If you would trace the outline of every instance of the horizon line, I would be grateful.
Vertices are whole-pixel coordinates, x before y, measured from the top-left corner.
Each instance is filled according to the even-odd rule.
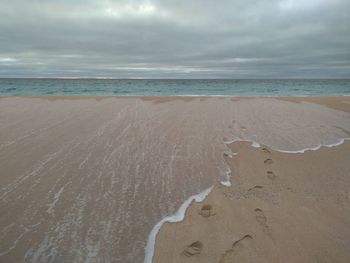
[[[304,77],[300,78],[296,77],[296,78],[291,77],[287,78],[252,78],[147,78],[135,77],[129,78],[123,77],[119,78],[115,77],[0,77],[0,79],[36,79],[41,80],[39,79],[46,80],[350,80],[350,78],[339,78],[334,77],[326,78]]]

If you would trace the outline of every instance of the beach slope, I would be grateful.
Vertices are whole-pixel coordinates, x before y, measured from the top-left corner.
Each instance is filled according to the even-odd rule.
[[[233,172],[232,179],[233,187],[217,186],[202,203],[192,203],[186,213],[184,221],[180,223],[167,223],[161,229],[157,238],[153,263],[167,262],[171,263],[186,262],[216,263],[248,262],[350,262],[350,166],[349,161],[350,143],[346,142],[338,147],[327,148],[323,147],[316,151],[308,151],[302,154],[291,154],[274,151],[266,147],[254,148],[244,142],[236,142],[229,146],[233,152],[238,153],[234,158],[225,157]]]

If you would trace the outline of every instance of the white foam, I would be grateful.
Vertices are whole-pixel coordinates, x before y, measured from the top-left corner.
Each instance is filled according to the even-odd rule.
[[[233,153],[228,155],[228,156],[230,159],[235,158],[233,157],[238,155],[238,153],[234,153],[233,151]]]
[[[228,153],[230,152],[225,152],[224,155],[227,156],[227,157],[232,159],[232,158],[238,154],[239,153],[232,152]]]
[[[221,181],[220,183],[225,186],[228,187],[229,187],[233,184],[228,180],[226,181]]]
[[[231,175],[232,173],[230,168],[229,167],[228,165],[227,167],[228,169],[226,173],[226,180],[224,181],[220,181],[221,184],[227,187],[230,187],[232,184],[230,178],[231,180]]]
[[[255,141],[253,141],[251,145],[252,147],[256,148],[260,148],[260,144]]]
[[[241,142],[250,142],[252,147],[256,148],[260,148],[261,145],[257,142],[252,140],[241,139],[237,138],[239,139],[228,140],[224,141],[224,144],[228,145],[238,141]]]
[[[52,202],[53,203],[48,204],[48,209],[46,211],[47,213],[52,214],[54,210],[54,208],[60,197],[64,189],[64,187],[62,187],[56,194],[55,192],[54,198]]]
[[[281,152],[284,153],[289,153],[293,154],[304,153],[308,151],[314,151],[318,150],[323,147],[331,148],[334,147],[338,146],[344,143],[345,141],[350,140],[350,138],[344,138],[340,139],[334,143],[328,144],[320,144],[314,147],[305,148],[298,150],[285,150],[279,149],[269,145],[266,145],[266,146],[275,151]],[[254,141],[250,140],[248,140],[235,139],[231,141],[225,141],[224,143],[228,145],[229,144],[239,141],[244,142],[251,142],[251,146],[257,148],[258,148],[262,145]]]
[[[152,263],[152,259],[153,259],[156,237],[162,225],[167,222],[179,222],[183,221],[185,214],[186,210],[188,207],[192,202],[193,201],[197,202],[201,202],[206,198],[213,188],[213,186],[196,195],[194,195],[188,198],[180,207],[176,213],[170,216],[165,217],[154,226],[148,238],[147,243],[145,250],[145,258],[144,263]]]
[[[232,143],[236,141],[240,141],[238,140],[225,140],[224,143],[225,144],[227,145]]]
[[[323,147],[331,148],[334,147],[338,146],[342,144],[347,140],[350,140],[350,138],[343,138],[345,139],[340,139],[339,141],[332,144],[321,144],[312,148],[305,148],[300,150],[292,151],[276,149],[272,147],[269,147],[272,149],[276,151],[278,151],[284,153],[289,153],[293,154],[298,153],[305,153],[307,151],[314,151],[318,150]]]

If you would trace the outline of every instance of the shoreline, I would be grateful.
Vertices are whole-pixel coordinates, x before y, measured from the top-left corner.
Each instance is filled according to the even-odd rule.
[[[230,177],[227,181],[222,181],[214,185],[200,193],[191,196],[183,203],[175,214],[166,217],[161,220],[155,225],[150,234],[147,243],[145,250],[146,252],[144,263],[153,263],[154,252],[157,242],[156,243],[157,236],[162,227],[166,224],[171,223],[181,223],[185,218],[186,211],[188,210],[193,203],[201,203],[205,201],[212,192],[215,189],[219,187],[219,185],[229,188],[232,187],[232,182]],[[342,138],[337,143],[326,145],[320,145],[314,148],[306,148],[301,150],[295,151],[287,151],[276,149],[266,145],[263,146],[256,142],[252,141],[242,141],[238,140],[230,142],[224,142],[224,144],[228,146],[229,150],[231,145],[245,143],[252,148],[263,149],[267,149],[284,154],[299,154],[301,155],[307,152],[317,151],[329,148],[338,147],[346,143],[350,144],[349,142],[350,138]],[[231,159],[235,158],[239,154],[231,152],[232,155],[225,153],[223,154],[223,158],[227,158]],[[228,172],[231,176],[233,174],[232,167],[228,164],[230,171]]]
[[[35,99],[45,99],[50,101],[65,100],[92,100],[100,101],[106,99],[140,99],[148,101],[154,101],[155,103],[159,103],[171,101],[176,100],[191,101],[195,99],[199,99],[222,98],[230,98],[231,100],[252,99],[256,99],[260,98],[265,99],[275,99],[295,103],[301,103],[303,102],[319,104],[327,107],[342,111],[350,112],[350,95],[346,95],[338,96],[340,95],[330,96],[241,96],[219,95],[182,95],[160,96],[144,95],[146,96],[139,95],[109,96],[92,96],[88,95],[59,96],[55,95],[51,96],[38,96],[0,96],[0,99],[16,98]]]
[[[232,261],[225,261],[225,257],[233,259],[236,245],[239,243],[246,246],[251,246],[251,244],[244,244],[244,239],[252,240],[256,238],[254,231],[250,231],[247,235],[242,234],[232,239],[235,235],[235,231],[231,229],[226,229],[232,236],[229,242],[228,237],[217,229],[226,226],[222,222],[218,223],[215,219],[219,213],[215,208],[207,214],[203,215],[203,207],[210,206],[214,199],[220,199],[220,202],[227,202],[215,205],[222,205],[222,209],[230,211],[231,217],[223,215],[225,222],[239,220],[240,224],[244,225],[244,221],[248,220],[244,214],[238,219],[235,215],[247,207],[230,207],[229,200],[221,200],[224,199],[229,199],[234,202],[241,202],[240,199],[246,199],[248,194],[253,193],[254,197],[261,200],[247,200],[244,204],[249,207],[252,203],[256,203],[252,206],[263,206],[265,196],[259,196],[264,190],[259,193],[260,189],[266,188],[263,179],[251,174],[240,174],[240,170],[239,166],[247,166],[247,162],[257,163],[257,156],[262,157],[277,156],[285,162],[289,159],[297,159],[301,160],[305,158],[313,160],[322,158],[329,157],[330,153],[339,155],[338,151],[348,152],[350,148],[350,142],[346,142],[333,148],[322,147],[317,150],[294,154],[292,153],[283,153],[273,150],[266,146],[256,147],[252,146],[250,142],[236,142],[230,143],[229,147],[239,154],[231,158],[223,156],[232,170],[238,169],[234,177],[237,181],[234,182],[232,187],[225,187],[217,184],[202,203],[191,202],[186,211],[184,220],[176,223],[165,223],[158,234],[156,243],[155,254],[152,262],[156,263],[160,262],[164,262],[165,256],[169,259],[168,262],[182,262],[186,259],[190,262],[218,262],[223,263]],[[266,216],[261,208],[255,208],[256,221],[262,228],[263,235],[271,237],[271,232],[275,225],[268,225]],[[280,260],[272,260],[273,256],[277,256],[276,251],[282,248],[274,248],[279,241],[275,240],[267,247],[273,255],[267,255],[258,250],[253,252],[255,259],[259,258],[260,262],[280,262]],[[224,251],[211,242],[207,240],[210,244],[211,248],[205,248],[210,250],[216,256],[205,254],[204,256],[205,243],[196,237],[204,238],[213,236],[216,238],[218,243],[231,243],[232,249],[228,244]],[[272,187],[276,188],[276,183],[277,179],[283,171],[280,170],[277,175],[271,171],[266,171],[268,179],[274,183]],[[252,250],[246,255],[238,255],[242,262],[251,262],[252,256]],[[298,191],[284,184],[280,184],[284,190],[277,190],[281,192],[285,190],[294,192]],[[350,192],[345,192],[343,198],[342,205],[346,205],[346,200],[350,200]],[[347,259],[350,255],[343,250],[343,254],[337,258]],[[270,158],[265,160],[271,160],[272,163],[264,162],[264,165],[270,166],[269,169],[276,164]],[[322,172],[322,169],[308,165],[317,171],[312,174]],[[341,164],[346,170],[350,172],[350,165]],[[289,258],[283,258],[283,262],[296,262]],[[269,204],[270,213],[275,208],[273,204]],[[222,235],[211,232],[213,228],[220,232]],[[260,246],[260,250],[264,245],[255,243],[253,247]],[[249,176],[255,179],[246,179],[241,176]],[[350,232],[347,230],[346,236],[350,238]],[[291,222],[284,219],[283,223],[287,224]],[[349,176],[346,184],[350,184]],[[270,194],[268,190],[263,194]],[[240,228],[235,228],[238,233]],[[256,235],[261,236],[261,231]],[[350,211],[344,212],[349,215]],[[238,160],[243,157],[245,160]],[[254,180],[259,181],[258,185]],[[322,195],[327,196],[328,192]],[[241,181],[246,181],[243,185]],[[313,260],[309,262],[318,262]],[[245,173],[251,169],[250,167]],[[346,175],[344,171],[342,175]],[[289,205],[287,198],[287,206]],[[350,243],[350,239],[346,240]],[[282,227],[278,224],[277,227]]]
[[[27,201],[50,208],[42,211],[37,207],[36,213],[47,219],[32,230],[30,223],[26,226],[29,231],[37,231],[35,247],[27,245],[28,235],[4,255],[5,259],[15,259],[39,249],[41,258],[51,256],[50,247],[56,248],[77,246],[66,232],[67,243],[60,243],[54,231],[47,232],[50,225],[60,224],[65,228],[63,216],[78,217],[84,210],[88,215],[79,220],[108,220],[105,224],[82,222],[80,226],[96,228],[100,227],[108,232],[101,236],[95,233],[95,240],[105,243],[105,248],[86,246],[86,249],[97,249],[89,260],[96,258],[106,258],[119,251],[126,257],[131,249],[137,249],[138,260],[150,261],[158,231],[171,222],[182,220],[192,200],[202,201],[208,192],[200,192],[218,182],[214,188],[230,189],[236,186],[235,173],[227,162],[241,157],[230,149],[229,142],[241,143],[246,140],[252,149],[259,150],[261,145],[270,145],[274,149],[290,150],[294,153],[307,150],[321,151],[325,148],[347,143],[350,132],[348,117],[350,106],[348,97],[339,97],[301,98],[282,98],[250,97],[188,97],[184,96],[146,97],[61,97],[0,97],[3,124],[1,132],[6,136],[0,143],[2,170],[10,175],[2,179],[8,190],[4,189],[8,210],[13,208],[19,219]],[[121,243],[116,251],[109,241],[119,237],[119,230],[131,231],[130,240],[138,237],[137,246],[129,242]],[[140,218],[131,223],[121,217],[119,222],[125,228],[118,228],[115,219],[119,219],[120,215]],[[107,202],[116,207],[125,206],[121,213],[116,210],[106,211],[103,206]],[[13,225],[10,217],[5,217],[3,225],[20,232],[17,225]],[[37,191],[33,191],[25,185],[42,185]],[[66,250],[67,259],[76,257],[71,250]],[[121,188],[124,184],[128,187],[126,200]],[[33,197],[17,203],[22,194]],[[53,238],[49,245],[42,241],[48,235]],[[12,245],[11,236],[9,242],[3,241],[4,247]],[[141,217],[146,226],[137,227]],[[79,231],[79,227],[71,225],[72,230]],[[147,203],[142,203],[143,198],[150,198]],[[86,202],[88,210],[80,206]],[[141,256],[146,246],[146,257]],[[154,193],[149,193],[149,189],[155,189]],[[84,197],[81,205],[79,196]],[[19,176],[24,176],[23,184]],[[114,232],[105,230],[110,227]],[[18,104],[24,105],[18,110]],[[80,187],[83,180],[85,187]],[[326,146],[320,149],[323,142]]]

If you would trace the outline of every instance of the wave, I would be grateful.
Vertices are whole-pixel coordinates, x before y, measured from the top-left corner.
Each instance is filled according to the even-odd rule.
[[[345,139],[340,139],[339,141],[332,144],[321,144],[315,147],[311,148],[306,148],[299,150],[294,151],[282,150],[271,148],[272,149],[276,151],[278,151],[284,153],[293,153],[291,154],[300,153],[305,153],[307,151],[314,151],[318,150],[323,147],[331,148],[334,147],[338,146],[342,144],[347,140],[350,140],[350,138],[343,138]]]
[[[304,149],[296,150],[285,150],[279,149],[269,145],[266,145],[266,146],[275,151],[277,151],[283,153],[288,153],[293,154],[304,153],[308,151],[314,151],[318,150],[323,147],[330,148],[338,146],[344,143],[345,141],[350,140],[350,138],[344,138],[340,139],[334,143],[328,144],[320,144],[314,147],[302,148]],[[223,142],[228,145],[229,144],[240,141],[241,142],[251,142],[251,146],[255,148],[260,148],[261,146],[258,142],[250,140],[246,140],[236,139],[235,140],[227,141]]]

